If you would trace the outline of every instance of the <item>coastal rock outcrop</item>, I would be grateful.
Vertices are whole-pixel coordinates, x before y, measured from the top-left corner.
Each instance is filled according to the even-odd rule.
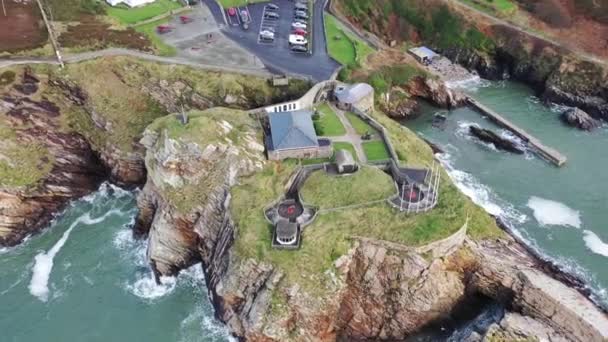
[[[236,114],[228,109],[215,108],[206,112],[190,114],[188,124],[181,123],[180,118],[176,116],[169,116],[159,119],[145,131],[141,144],[146,147],[146,165],[148,173],[148,179],[138,199],[140,210],[134,230],[139,235],[147,235],[149,240],[148,257],[158,275],[170,275],[201,260],[199,252],[199,243],[213,245],[216,235],[206,229],[212,229],[216,215],[222,215],[223,211],[218,211],[217,207],[226,200],[229,187],[233,185],[239,175],[250,173],[262,166],[262,155],[263,147],[256,142],[255,135],[246,125],[250,119],[243,113]],[[239,127],[225,120],[238,115],[244,118],[235,119]],[[225,119],[219,119],[223,114]]]
[[[577,108],[572,108],[567,110],[562,113],[561,117],[563,121],[572,126],[584,130],[590,131],[601,126],[601,122],[593,118],[588,114],[581,110]]]
[[[492,131],[488,129],[484,129],[474,125],[470,125],[469,128],[469,132],[474,136],[484,142],[492,144],[498,149],[518,154],[523,154],[524,150],[521,148],[514,142],[508,139],[500,137],[499,135]]]
[[[98,188],[99,184],[107,177],[107,172],[85,138],[77,133],[63,130],[61,119],[62,111],[56,104],[45,98],[35,99],[39,94],[39,80],[27,69],[19,82],[13,85],[13,90],[5,90],[4,95],[0,102],[1,128],[3,140],[0,149],[0,167],[2,174],[0,189],[0,245],[15,245],[22,241],[26,236],[34,233],[48,224],[56,213],[63,209],[71,200],[88,194]]]

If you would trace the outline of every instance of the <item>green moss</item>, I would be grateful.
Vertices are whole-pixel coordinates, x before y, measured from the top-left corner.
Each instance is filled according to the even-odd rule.
[[[343,176],[332,176],[322,171],[314,172],[307,180],[300,192],[302,198],[305,202],[323,209],[329,209],[360,204],[386,199],[397,192],[391,177],[378,168],[367,166],[363,166],[359,171],[351,175]]]

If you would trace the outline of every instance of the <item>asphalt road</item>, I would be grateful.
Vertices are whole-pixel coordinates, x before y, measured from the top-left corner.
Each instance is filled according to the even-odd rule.
[[[224,25],[222,31],[225,35],[258,57],[271,72],[278,73],[293,73],[309,77],[316,81],[328,80],[340,65],[329,57],[326,48],[326,43],[323,26],[324,0],[316,0],[313,14],[313,54],[294,53],[289,49],[288,42],[294,6],[293,0],[273,0],[280,8],[279,12],[280,18],[276,24],[276,38],[273,44],[260,44],[258,39],[265,3],[252,4],[247,7],[253,20],[247,32],[238,26]],[[209,7],[220,26],[224,24],[222,10],[214,0],[202,0]]]

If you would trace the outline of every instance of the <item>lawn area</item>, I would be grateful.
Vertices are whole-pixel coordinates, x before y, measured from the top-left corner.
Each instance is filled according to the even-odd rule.
[[[335,142],[333,143],[334,149],[334,151],[342,150],[346,150],[350,152],[353,157],[357,161],[359,161],[354,147],[351,143],[345,142]],[[334,160],[336,159],[331,159]]]
[[[150,40],[153,44],[155,48],[157,54],[161,56],[172,56],[176,55],[177,51],[174,47],[167,44],[160,38],[156,32],[157,26],[169,23],[168,22],[168,19],[160,19],[160,20],[149,23],[142,25],[136,26],[135,29],[137,31],[145,34]]]
[[[224,8],[237,7],[245,5],[248,3],[267,2],[270,0],[248,0],[250,1],[244,0],[218,0],[219,2]]]
[[[323,209],[330,209],[359,204],[386,199],[397,192],[396,191],[392,178],[381,170],[375,167],[369,166],[362,166],[359,171],[351,175],[345,176],[333,176],[329,175],[323,171],[314,172],[306,181],[300,192],[302,198],[305,202]]]
[[[374,132],[374,129],[368,124],[355,114],[347,111],[346,116],[347,118],[357,133],[357,134],[362,135],[368,132]]]
[[[385,203],[345,210],[323,213],[309,226],[304,230],[301,248],[297,251],[273,250],[270,243],[272,228],[263,217],[262,208],[282,194],[290,175],[296,169],[296,162],[278,163],[273,162],[267,164],[264,170],[252,176],[240,179],[240,184],[231,190],[232,198],[231,211],[237,227],[237,236],[235,240],[235,252],[242,258],[249,258],[270,263],[286,274],[279,286],[285,288],[297,283],[308,294],[322,298],[332,289],[332,281],[325,271],[332,269],[333,262],[352,246],[352,236],[361,236],[389,241],[407,245],[420,245],[446,237],[460,229],[469,216],[469,234],[473,239],[494,238],[503,234],[490,216],[474,204],[453,185],[447,175],[443,173],[440,184],[441,194],[437,207],[426,213],[407,215],[397,212]],[[380,171],[371,169],[358,175],[364,177],[349,179],[327,179],[321,174],[312,176],[304,186],[302,196],[306,200],[325,207],[365,201],[361,198],[379,198],[387,194],[390,178]],[[401,150],[410,153],[409,160],[427,164],[433,159],[431,149],[412,132],[394,122],[388,128],[392,139]]]
[[[358,161],[358,157],[357,157],[355,149],[353,145],[347,142],[333,142],[334,152],[342,149],[347,150],[352,154],[356,161]],[[330,158],[322,158],[302,159],[301,161],[302,165],[309,165],[326,163],[330,163],[335,161],[335,154]]]
[[[153,18],[157,16],[182,7],[182,2],[171,0],[156,0],[155,2],[139,7],[131,8],[125,5],[109,6],[107,7],[106,11],[108,15],[116,19],[123,24],[135,24],[142,21]]]
[[[390,158],[387,148],[382,140],[378,140],[374,141],[362,142],[362,147],[369,161],[373,161],[386,160]]]
[[[346,131],[340,120],[335,113],[327,103],[324,103],[317,108],[318,117],[316,114],[313,118],[314,122],[315,130],[319,136],[341,136],[346,134]]]
[[[502,16],[513,14],[517,9],[517,5],[511,0],[459,0],[476,8],[488,13],[497,15]]]
[[[358,38],[344,32],[341,28],[339,23],[335,17],[329,14],[324,14],[325,26],[329,55],[345,66],[352,65],[365,61],[366,56],[373,52],[372,48]]]

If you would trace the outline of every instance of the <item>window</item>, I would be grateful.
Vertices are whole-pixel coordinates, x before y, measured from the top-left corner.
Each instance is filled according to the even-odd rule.
[[[287,105],[283,105],[283,111],[287,111]]]

